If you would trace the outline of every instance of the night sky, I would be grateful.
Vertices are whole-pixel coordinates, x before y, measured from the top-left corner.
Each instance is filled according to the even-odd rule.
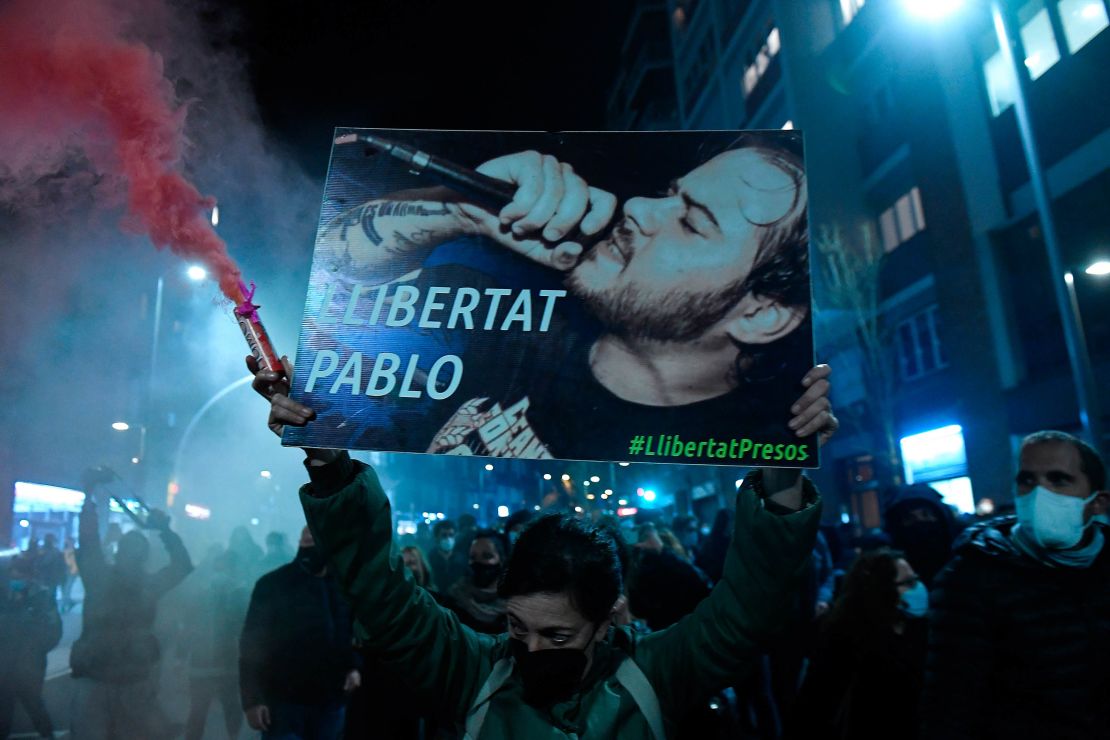
[[[333,126],[424,128],[578,130],[604,128],[605,100],[619,64],[620,47],[632,5],[631,0],[575,0],[560,3],[379,0],[372,2],[241,0],[235,29],[225,41],[245,51],[264,124],[275,136],[294,147],[301,162],[312,175],[323,175]],[[219,24],[226,29],[228,6],[221,5]]]

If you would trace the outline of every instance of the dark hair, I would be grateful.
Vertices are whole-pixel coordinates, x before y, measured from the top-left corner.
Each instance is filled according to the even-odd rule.
[[[726,151],[751,149],[791,178],[795,196],[785,215],[775,221],[766,223],[750,222],[760,230],[756,255],[751,269],[738,292],[737,299],[749,293],[774,299],[786,306],[809,306],[809,246],[806,180],[800,145],[800,137],[773,133],[747,132],[732,143]]]
[[[825,627],[830,632],[849,639],[858,644],[870,641],[886,634],[899,618],[899,597],[896,583],[897,561],[904,556],[896,551],[885,549],[861,554],[846,574],[841,593],[834,603]]]
[[[486,539],[493,542],[500,558],[503,563],[506,560],[508,551],[508,542],[503,534],[492,529],[479,529],[473,536],[471,540],[471,544],[480,539]]]
[[[449,519],[437,520],[432,527],[433,537],[438,538],[440,532],[448,527],[457,531],[457,528],[453,520]]]
[[[733,305],[749,294],[771,299],[788,308],[804,308],[807,314],[805,323],[788,335],[770,343],[754,345],[735,342],[738,352],[733,369],[734,378],[750,383],[777,381],[786,373],[789,359],[799,352],[797,343],[807,341],[811,332],[808,328],[810,296],[808,211],[808,199],[800,136],[761,132],[746,132],[733,142],[725,152],[750,149],[791,178],[794,191],[793,201],[786,213],[775,221],[764,223],[748,221],[758,228],[758,242],[753,264],[746,278],[731,288],[726,299],[728,305]]]
[[[1078,452],[1080,459],[1080,469],[1087,477],[1093,491],[1101,491],[1106,489],[1106,469],[1101,457],[1093,447],[1084,441],[1070,434],[1053,430],[1042,430],[1026,436],[1021,443],[1021,449],[1032,445],[1048,443],[1063,443],[1072,445]]]
[[[622,575],[617,546],[608,529],[590,527],[567,515],[548,515],[538,519],[522,532],[498,587],[498,595],[503,598],[540,593],[566,593],[575,609],[593,623],[600,623],[606,619],[622,591]]]
[[[510,531],[514,526],[521,525],[525,525],[533,519],[533,512],[525,509],[513,512],[506,520],[504,527],[506,532]]]

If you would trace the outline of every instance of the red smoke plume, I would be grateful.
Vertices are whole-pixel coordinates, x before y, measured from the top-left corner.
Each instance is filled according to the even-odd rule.
[[[123,179],[128,210],[127,227],[145,232],[157,247],[168,247],[177,255],[202,262],[218,279],[221,291],[231,300],[240,302],[240,271],[227,252],[226,244],[214,232],[205,214],[215,201],[202,195],[181,173],[184,109],[175,103],[173,87],[164,76],[161,57],[143,44],[127,38],[126,19],[112,11],[106,0],[9,0],[0,5],[0,179],[28,182],[36,177],[64,172],[77,148],[100,175]]]

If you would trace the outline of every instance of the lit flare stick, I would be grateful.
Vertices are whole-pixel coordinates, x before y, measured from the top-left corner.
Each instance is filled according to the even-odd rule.
[[[285,369],[279,356],[276,352],[258,314],[258,306],[252,302],[256,287],[252,281],[249,287],[240,280],[239,285],[242,296],[242,302],[233,310],[240,328],[260,369],[272,371],[284,377]]]

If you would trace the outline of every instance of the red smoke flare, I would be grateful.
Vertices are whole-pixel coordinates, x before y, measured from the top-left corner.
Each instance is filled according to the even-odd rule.
[[[79,148],[99,173],[124,179],[130,226],[148,234],[152,242],[188,259],[200,261],[218,278],[220,289],[230,300],[240,303],[240,272],[206,217],[205,209],[214,206],[214,200],[201,195],[179,170],[183,138],[184,110],[174,102],[173,87],[164,75],[161,57],[142,44],[124,37],[123,19],[114,15],[104,0],[9,0],[0,6],[0,177],[43,173],[43,161],[52,159],[56,170],[70,148]]]

